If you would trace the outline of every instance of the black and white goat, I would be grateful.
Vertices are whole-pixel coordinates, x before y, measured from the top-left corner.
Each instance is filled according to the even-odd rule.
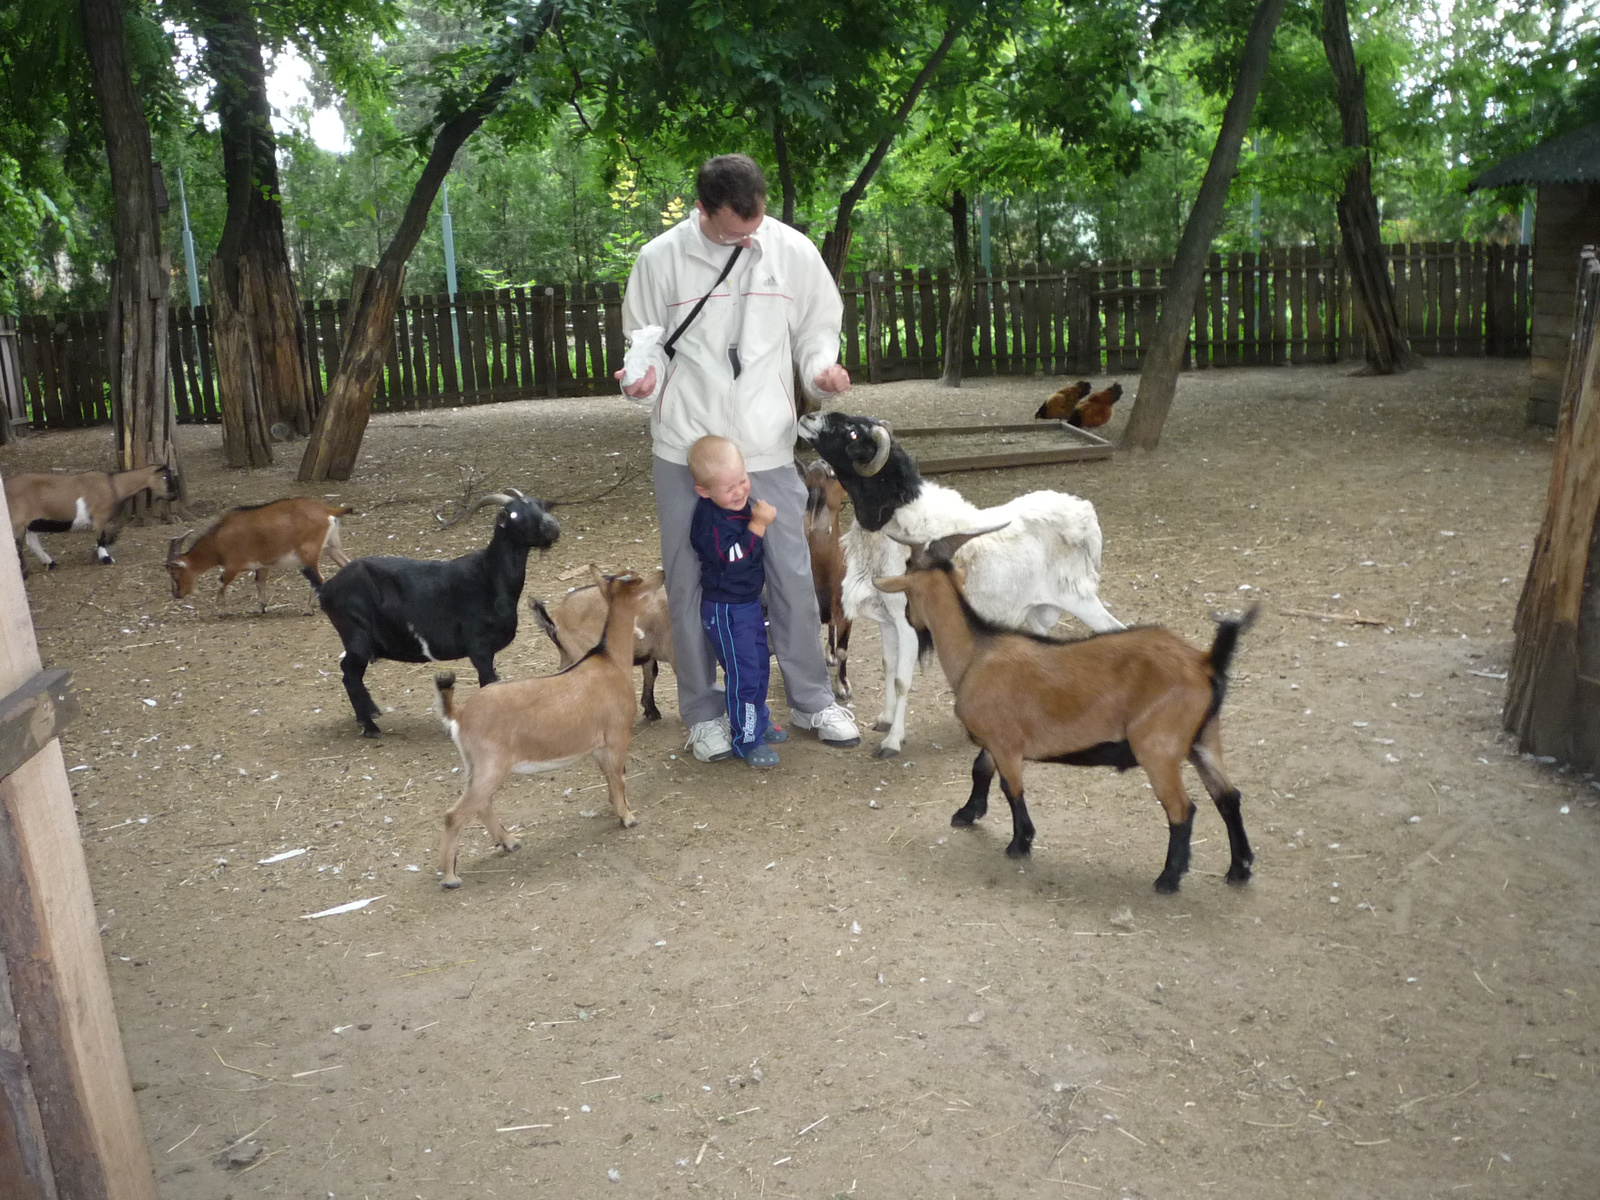
[[[103,565],[115,562],[108,548],[120,534],[122,507],[126,501],[147,490],[168,501],[177,497],[176,477],[164,463],[116,473],[92,472],[68,475],[40,473],[14,475],[4,480],[4,491],[19,555],[23,543],[47,569],[53,569],[57,562],[44,550],[37,533],[93,530],[99,534],[95,548],[95,559]]]
[[[995,534],[963,546],[955,561],[965,570],[968,601],[980,615],[1001,626],[1045,633],[1067,612],[1098,633],[1124,628],[1097,598],[1103,537],[1091,502],[1056,491],[1034,491],[989,509],[977,509],[955,490],[923,479],[911,458],[885,424],[872,418],[831,412],[806,414],[799,422],[799,432],[829,464],[852,501],[856,520],[843,539],[847,565],[843,591],[844,612],[850,619],[869,616],[879,625],[885,669],[885,700],[874,728],[887,734],[874,754],[882,759],[899,753],[904,740],[907,702],[917,654],[917,637],[906,618],[904,596],[879,592],[873,578],[903,574],[909,553],[906,543],[925,544],[950,534],[978,528],[1004,526]]]
[[[492,503],[502,504],[489,546],[445,562],[381,556],[356,558],[316,589],[320,604],[344,643],[341,661],[344,684],[365,738],[381,735],[374,719],[380,711],[363,682],[367,666],[377,658],[416,663],[468,658],[477,671],[480,687],[497,681],[493,657],[515,638],[529,549],[547,549],[558,541],[560,525],[537,500],[510,490],[481,498],[473,509]]]

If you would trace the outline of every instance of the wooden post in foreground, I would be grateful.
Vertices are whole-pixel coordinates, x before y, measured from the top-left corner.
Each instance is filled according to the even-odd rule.
[[[28,1200],[156,1200],[155,1181],[124,1058],[73,803],[57,733],[75,708],[62,671],[42,672],[15,548],[0,547],[0,778],[0,987],[7,993],[0,997],[0,1196]]]

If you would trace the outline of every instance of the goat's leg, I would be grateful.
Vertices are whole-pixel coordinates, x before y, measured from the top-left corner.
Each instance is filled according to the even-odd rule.
[[[1006,849],[1008,857],[1024,857],[1030,855],[1036,829],[1026,807],[1022,778],[1023,759],[1008,755],[994,759],[1000,774],[1002,791],[1011,809],[1013,820],[1013,837]]]
[[[318,555],[319,561],[322,554],[326,554],[338,567],[347,566],[350,560],[343,550],[336,520],[330,522],[329,532],[323,544],[321,554]]]
[[[95,556],[98,563],[102,565],[112,565],[115,561],[108,548],[117,540],[121,530],[121,522],[115,519],[106,524],[99,532],[95,548]]]
[[[53,570],[57,565],[56,561],[46,552],[35,531],[29,530],[25,532],[24,540],[27,547],[47,570]],[[20,548],[19,546],[19,561],[21,561]]]
[[[655,697],[655,688],[659,670],[658,660],[650,658],[643,665],[643,681],[641,691],[641,704],[645,721],[657,721],[662,718]]]
[[[445,813],[444,832],[438,861],[442,887],[449,889],[458,888],[462,882],[457,871],[460,835],[463,827],[474,816],[480,816],[498,845],[504,846],[509,851],[520,847],[499,824],[492,812],[492,797],[507,773],[504,767],[494,767],[475,774],[471,766],[466,766],[468,776],[461,798]]]
[[[988,798],[995,770],[994,760],[987,750],[980,750],[971,767],[972,790],[965,805],[950,818],[952,826],[969,826],[986,815],[988,808]]]
[[[372,658],[363,649],[347,648],[341,658],[341,669],[344,685],[357,720],[362,726],[362,737],[375,738],[381,736],[381,730],[375,725],[375,718],[381,711],[372,698],[364,682],[364,673]]]
[[[842,701],[850,699],[852,695],[852,690],[847,678],[847,656],[852,626],[850,620],[837,615],[830,627],[830,637],[835,643],[836,683],[834,689],[836,697]],[[834,628],[838,629],[836,639],[834,637]]]
[[[894,714],[894,683],[899,657],[898,643],[904,619],[891,608],[889,621],[879,620],[880,642],[884,668],[884,697],[882,707],[873,727],[876,732],[887,732],[892,726]]]
[[[1203,730],[1190,752],[1189,757],[1224,821],[1230,840],[1230,866],[1225,878],[1230,883],[1242,883],[1250,880],[1253,855],[1242,821],[1240,792],[1227,778],[1222,768],[1220,738],[1215,717]]]
[[[1156,892],[1169,894],[1178,892],[1182,875],[1188,871],[1190,865],[1192,833],[1195,809],[1188,797],[1181,777],[1181,760],[1166,755],[1148,754],[1135,745],[1134,751],[1144,769],[1167,815],[1169,824],[1169,846],[1164,868],[1154,884]]]
[[[626,747],[606,744],[594,750],[593,755],[603,774],[607,785],[608,794],[613,810],[623,827],[632,828],[638,824],[638,818],[629,808],[626,798],[624,771],[627,757]]]
[[[226,595],[231,584],[240,572],[225,567],[221,573],[219,590],[217,594],[217,614],[220,616],[224,614],[226,609]]]
[[[1119,631],[1127,627],[1115,618],[1105,607],[1096,595],[1092,594],[1087,596],[1075,596],[1066,598],[1065,609],[1085,624],[1093,631],[1098,633]]]
[[[258,603],[263,615],[267,610],[267,580],[268,572],[264,568],[253,571]]]
[[[468,656],[477,673],[480,688],[486,687],[498,681],[498,676],[495,670],[493,653],[485,654],[472,654]]]

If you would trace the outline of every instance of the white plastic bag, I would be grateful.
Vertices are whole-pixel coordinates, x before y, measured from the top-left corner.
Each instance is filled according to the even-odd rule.
[[[656,325],[648,325],[632,333],[630,346],[626,352],[623,367],[622,383],[624,387],[631,387],[642,379],[652,365],[654,351],[661,341],[664,333],[663,327]]]

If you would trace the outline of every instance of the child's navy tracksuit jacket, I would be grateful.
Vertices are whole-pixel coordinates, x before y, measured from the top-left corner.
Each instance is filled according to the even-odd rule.
[[[770,654],[760,598],[764,582],[764,538],[750,533],[751,504],[738,511],[722,509],[708,498],[701,497],[691,520],[690,539],[701,563],[701,620],[725,674],[726,698],[734,749],[742,758],[761,743],[770,723],[766,700],[769,680]]]

